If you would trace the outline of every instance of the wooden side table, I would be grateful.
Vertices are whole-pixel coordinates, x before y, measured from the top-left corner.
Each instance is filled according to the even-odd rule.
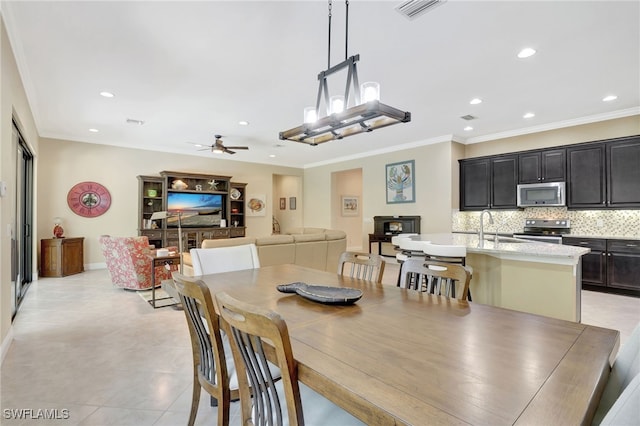
[[[180,265],[181,257],[179,253],[176,253],[165,256],[149,255],[152,267],[151,275],[152,291],[152,298],[148,301],[154,309],[162,307],[171,306],[177,304],[174,302],[168,303],[164,302],[159,305],[155,302],[158,301],[173,299],[171,296],[158,299],[156,299],[155,294],[156,283],[155,276],[155,271],[156,267],[160,266],[164,267],[166,265],[172,266],[173,265]]]
[[[39,275],[42,277],[62,277],[83,272],[84,271],[83,258],[83,245],[84,237],[71,238],[67,237],[63,238],[41,239],[41,256],[40,271]]]

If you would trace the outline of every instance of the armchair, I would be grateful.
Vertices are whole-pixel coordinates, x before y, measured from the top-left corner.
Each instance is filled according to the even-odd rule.
[[[152,265],[148,256],[155,252],[154,247],[149,245],[148,237],[144,236],[130,237],[114,237],[103,235],[99,239],[103,255],[114,286],[132,290],[146,290],[151,289],[152,281],[151,271]],[[156,285],[159,286],[163,280],[171,279],[172,270],[159,265],[154,272]],[[176,247],[167,247],[171,251],[177,251]]]

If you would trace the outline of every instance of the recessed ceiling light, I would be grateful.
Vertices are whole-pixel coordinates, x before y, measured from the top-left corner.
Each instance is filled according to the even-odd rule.
[[[475,98],[470,101],[470,104],[474,105],[482,103],[482,100],[478,98]]]
[[[467,126],[463,129],[466,131],[469,131],[473,130],[473,127],[469,126]]]
[[[602,100],[606,102],[612,101],[617,99],[617,96],[615,95],[609,95],[605,97]]]
[[[277,156],[274,154],[270,154],[269,156],[270,158],[274,158]]]
[[[518,58],[527,58],[533,56],[536,52],[536,50],[532,48],[524,48],[517,54]]]
[[[99,130],[94,128],[90,128],[89,130],[88,128],[89,132],[95,133],[99,132]]]
[[[248,126],[249,124],[249,122],[247,121],[242,120],[244,121],[239,121],[238,124],[244,126]]]
[[[527,119],[535,117],[535,114],[530,112],[523,114],[523,118]]]
[[[130,124],[141,125],[139,126],[144,125],[145,122],[142,120],[133,119],[127,118],[126,121],[126,123]]]
[[[110,92],[106,91],[102,91],[101,93],[100,91],[100,95],[107,98],[113,98],[114,96],[114,94]]]
[[[200,144],[194,144],[195,147],[200,148],[204,147],[204,145]]]

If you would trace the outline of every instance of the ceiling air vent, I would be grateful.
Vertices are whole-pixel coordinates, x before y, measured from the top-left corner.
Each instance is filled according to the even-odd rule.
[[[470,121],[471,120],[477,119],[477,117],[470,115],[466,115],[459,117],[462,118],[464,120]]]
[[[395,8],[398,12],[407,18],[412,20],[447,1],[448,0],[409,0],[404,2]]]

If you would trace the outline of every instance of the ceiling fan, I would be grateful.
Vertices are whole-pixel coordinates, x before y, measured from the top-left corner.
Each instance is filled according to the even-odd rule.
[[[247,150],[250,148],[247,146],[225,146],[221,139],[221,135],[215,134],[215,142],[211,145],[207,146],[207,147],[199,150],[205,150],[210,149],[214,153],[220,153],[235,154],[236,152],[232,150]],[[204,145],[198,144],[197,145],[202,146]]]

